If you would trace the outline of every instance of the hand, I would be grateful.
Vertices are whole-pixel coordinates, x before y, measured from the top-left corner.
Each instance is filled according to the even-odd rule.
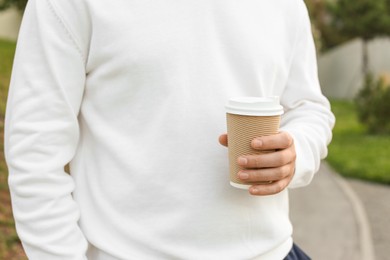
[[[270,195],[278,193],[285,189],[288,185],[293,177],[295,170],[296,153],[293,138],[286,132],[281,132],[275,135],[259,137],[252,140],[251,144],[252,148],[261,151],[273,151],[262,154],[259,154],[240,156],[237,161],[238,164],[245,169],[238,173],[239,180],[249,184],[253,183],[249,190],[252,195]],[[219,137],[219,141],[223,146],[228,146],[227,139],[227,135],[225,133]]]

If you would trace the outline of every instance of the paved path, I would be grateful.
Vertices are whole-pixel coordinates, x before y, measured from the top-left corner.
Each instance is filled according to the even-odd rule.
[[[374,260],[374,249],[369,221],[366,211],[362,202],[348,182],[332,171],[325,161],[323,162],[320,170],[315,177],[312,183],[308,187],[291,190],[290,194],[291,200],[291,216],[294,227],[294,236],[295,242],[299,245],[315,260]],[[385,258],[379,258],[376,260],[381,260]]]
[[[387,185],[371,183],[358,180],[348,179],[348,183],[353,189],[361,200],[366,210],[372,233],[372,237],[374,246],[375,254],[377,260],[390,260],[390,189],[390,185]]]

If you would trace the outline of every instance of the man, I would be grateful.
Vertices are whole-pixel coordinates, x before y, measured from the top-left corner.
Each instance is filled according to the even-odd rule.
[[[124,259],[290,259],[297,253],[291,238],[292,230],[288,215],[288,189],[308,185],[327,151],[334,119],[327,100],[321,93],[317,78],[315,52],[306,9],[302,0],[247,1],[225,0],[173,1],[169,0],[155,1],[30,0],[25,13],[18,43],[6,115],[5,146],[14,215],[19,236],[30,259],[86,259],[101,260]],[[248,192],[231,187],[228,180],[227,150],[216,141],[219,135],[221,144],[227,145],[224,105],[230,96],[280,96],[285,112],[282,118],[280,134],[254,139],[252,144],[255,149],[276,149],[275,153],[237,158],[239,164],[247,169],[237,174],[241,180],[249,183],[261,180],[272,180],[268,185],[253,185]],[[70,175],[64,172],[64,166],[70,162]]]

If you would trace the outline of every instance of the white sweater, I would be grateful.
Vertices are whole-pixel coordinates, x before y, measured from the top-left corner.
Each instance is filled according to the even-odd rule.
[[[205,260],[282,259],[290,250],[292,230],[288,214],[288,189],[276,195],[257,197],[229,185],[227,150],[218,143],[218,136],[226,131],[224,105],[230,96],[280,96],[285,110],[281,128],[294,136],[297,153],[296,172],[290,187],[306,186],[319,168],[320,160],[326,156],[334,121],[327,99],[322,96],[317,77],[315,52],[307,12],[302,0],[275,0],[269,1],[247,0],[121,0],[107,1],[85,0],[29,0],[18,42],[6,114],[5,147],[13,209],[17,230],[27,254],[33,260],[80,259],[196,259]],[[64,166],[70,161],[70,176],[64,172]]]

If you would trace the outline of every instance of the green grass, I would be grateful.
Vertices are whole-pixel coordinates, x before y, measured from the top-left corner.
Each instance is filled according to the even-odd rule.
[[[12,63],[14,55],[15,49],[15,43],[2,40],[0,40],[0,119],[1,117],[0,124],[0,136],[1,140],[0,145],[0,190],[8,189],[6,184],[7,170],[4,158],[3,150],[4,146],[3,145],[4,123],[5,109],[9,83],[10,81],[10,76],[12,68]]]
[[[390,184],[390,162],[389,158],[390,152],[390,135],[368,135],[366,129],[358,120],[354,103],[345,101],[332,101],[332,109],[336,116],[336,124],[333,133],[333,140],[329,147],[329,154],[327,160],[332,166],[337,171],[344,176],[362,179],[375,182]]]
[[[10,76],[12,68],[12,64],[15,50],[15,43],[7,41],[0,40],[0,132],[0,136],[1,140],[3,140],[4,119],[6,102],[7,97],[8,93],[8,88],[10,80]],[[4,182],[4,178],[6,174],[6,168],[3,152],[3,141],[0,141],[0,154],[1,158],[0,165],[0,190],[6,188]]]
[[[4,147],[3,143],[4,129],[4,119],[6,102],[12,67],[12,63],[15,50],[15,42],[0,40],[0,119],[0,136],[1,140],[0,145],[0,217],[0,259],[17,260],[27,259],[25,255],[15,230],[15,225],[12,214],[9,192],[7,182],[8,174],[3,151]]]
[[[7,94],[8,92],[9,81],[12,68],[12,63],[14,55],[15,49],[15,43],[13,42],[8,41],[0,40],[0,101],[1,99],[0,106],[0,110],[1,116],[4,116],[5,107]]]

